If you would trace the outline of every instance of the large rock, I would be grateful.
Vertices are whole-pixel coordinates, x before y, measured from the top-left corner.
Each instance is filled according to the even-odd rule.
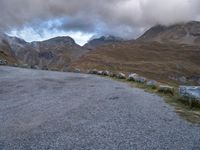
[[[144,77],[141,77],[139,76],[135,78],[135,81],[140,83],[144,83],[148,80]]]
[[[131,74],[128,76],[128,80],[131,81],[135,81],[140,83],[144,83],[148,80],[144,77],[142,77],[134,73],[135,74]]]
[[[179,92],[180,96],[185,97],[190,99],[194,99],[200,101],[200,86],[180,86],[179,88]]]
[[[103,75],[106,76],[110,76],[111,73],[110,72],[106,70],[107,71],[103,71]]]
[[[157,89],[158,83],[158,82],[154,80],[149,80],[146,84],[147,86],[155,89],[156,87]]]
[[[126,79],[126,75],[125,74],[120,72],[120,73],[117,74],[117,78],[122,79]]]
[[[0,60],[0,65],[7,65],[7,61],[5,60]]]
[[[166,94],[170,94],[174,95],[174,87],[173,87],[166,85],[159,85],[159,87],[158,91]]]
[[[103,71],[97,71],[97,75],[103,75]]]
[[[134,74],[130,74],[128,77],[128,80],[131,81],[135,81],[135,77],[139,76],[135,73],[132,73]]]

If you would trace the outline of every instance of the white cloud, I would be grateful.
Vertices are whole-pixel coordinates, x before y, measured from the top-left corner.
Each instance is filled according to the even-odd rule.
[[[85,44],[93,35],[94,34],[84,33],[84,34],[80,32],[68,31],[70,32],[65,31],[53,30],[52,31],[46,30],[44,29],[42,34],[41,34],[37,32],[31,28],[25,28],[21,30],[11,30],[13,31],[6,33],[11,36],[15,36],[23,39],[27,41],[28,42],[37,41],[41,41],[49,39],[54,37],[61,36],[69,36],[73,38],[77,44],[81,45],[81,46]]]
[[[36,30],[44,30],[55,28],[60,31],[64,31],[69,32],[69,31],[85,33],[114,34],[119,34],[123,37],[127,37],[132,38],[140,34],[140,31],[154,25],[159,24],[167,25],[194,20],[199,20],[200,12],[200,0],[0,0],[0,30],[4,30],[9,31],[15,28],[21,29],[25,27],[30,27]],[[58,20],[58,22],[53,24],[49,26],[44,26],[44,23],[53,20]]]

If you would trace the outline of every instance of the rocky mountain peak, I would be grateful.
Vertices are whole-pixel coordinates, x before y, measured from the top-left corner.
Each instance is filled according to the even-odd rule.
[[[103,45],[106,44],[110,44],[118,42],[120,42],[124,41],[122,38],[110,35],[105,35],[107,36],[102,36],[98,38],[94,38],[89,41],[88,42],[88,43],[84,45],[84,47],[91,48],[97,46]]]
[[[199,45],[200,43],[200,22],[195,21],[191,21],[193,22],[183,23],[177,24],[169,26],[158,25],[151,28],[142,35],[138,40],[147,41],[155,41],[163,43],[164,42],[171,42],[180,44]]]
[[[67,36],[63,36],[61,37],[57,37],[43,41],[42,42],[42,43],[50,45],[56,45],[54,44],[61,45],[72,45],[76,44],[74,40],[75,39],[70,38],[72,37]]]

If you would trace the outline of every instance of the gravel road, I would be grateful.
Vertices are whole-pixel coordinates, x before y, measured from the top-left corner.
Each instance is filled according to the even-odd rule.
[[[173,108],[167,105],[162,98],[156,95],[144,92],[142,89],[132,88],[125,84],[109,79],[91,75],[68,73],[64,73],[23,69],[0,66],[0,150],[87,150],[166,150],[200,150],[200,127],[190,123],[182,119],[175,113]]]

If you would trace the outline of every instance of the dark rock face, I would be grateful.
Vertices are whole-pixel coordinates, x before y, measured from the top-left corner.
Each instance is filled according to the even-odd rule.
[[[54,56],[52,52],[40,52],[39,54],[39,58],[52,59]]]

